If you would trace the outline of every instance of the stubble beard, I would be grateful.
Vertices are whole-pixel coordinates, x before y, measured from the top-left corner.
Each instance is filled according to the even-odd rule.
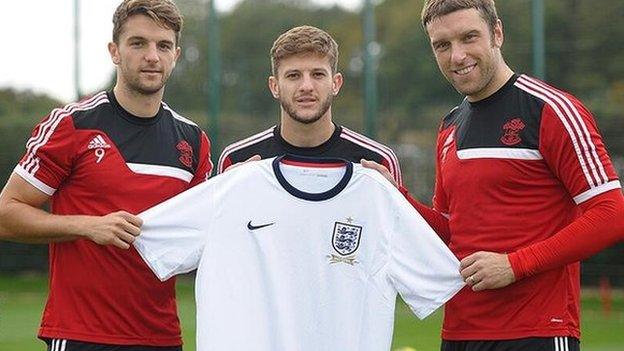
[[[320,107],[317,113],[311,117],[305,118],[298,114],[296,110],[293,105],[284,99],[280,99],[280,104],[285,112],[289,117],[298,122],[304,124],[312,124],[316,122],[322,118],[327,112],[333,103],[334,95],[330,93],[326,97]]]
[[[487,58],[487,63],[483,60],[477,61],[477,67],[474,68],[480,70],[480,76],[475,85],[468,85],[463,88],[452,79],[452,73],[446,77],[449,82],[460,94],[467,96],[474,96],[485,90],[491,84],[495,77],[498,63],[496,55],[492,53]],[[493,48],[493,43],[491,47]]]
[[[123,76],[127,89],[133,93],[140,95],[146,96],[153,95],[160,92],[163,88],[169,77],[169,74],[163,73],[161,80],[155,84],[144,84],[141,80],[140,73],[136,74],[130,73],[123,69],[119,71]]]
[[[485,67],[479,65],[476,67],[482,70],[479,80],[475,86],[469,86],[463,89],[459,85],[455,85],[456,90],[460,93],[467,96],[477,95],[486,89],[492,82],[494,78],[495,74],[495,66],[491,64]]]

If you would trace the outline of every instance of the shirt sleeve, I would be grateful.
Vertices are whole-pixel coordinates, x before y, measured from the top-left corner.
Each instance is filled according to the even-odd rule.
[[[440,128],[437,139],[436,151],[435,174],[435,180],[434,191],[432,200],[433,208],[448,219],[450,211],[447,196],[444,190],[443,181],[441,171],[442,164],[445,160],[448,154],[450,149],[455,147],[454,132],[454,128],[451,127],[444,129],[442,124]]]
[[[456,258],[421,216],[397,193],[394,229],[390,240],[391,244],[390,262],[388,273],[394,287],[418,318],[423,319],[442,305],[459,291],[465,285],[460,275],[459,262]]]
[[[211,217],[214,201],[212,194],[213,182],[205,182],[143,212],[139,216],[143,221],[140,235],[133,244],[143,259],[159,279],[163,281],[175,275],[184,273],[197,269],[212,221]]]
[[[192,187],[207,180],[210,176],[213,168],[213,164],[211,160],[211,144],[209,139],[205,132],[201,131],[200,142],[200,148],[199,161],[197,169],[193,178],[190,184],[191,188]]]
[[[223,173],[226,169],[232,165],[233,163],[230,157],[230,153],[226,150],[224,150],[219,159],[218,165],[217,174],[219,174]]]
[[[548,239],[534,244],[509,254],[509,260],[517,280],[528,276],[584,259],[607,247],[624,240],[624,197],[620,190],[613,190],[596,196],[581,204],[583,214],[573,222]]]
[[[509,259],[517,280],[550,269],[581,260],[621,240],[624,236],[624,205],[620,184],[593,117],[581,102],[569,94],[550,88],[542,87],[546,104],[543,109],[540,130],[540,151],[552,172],[561,182],[582,212],[581,216],[546,240],[535,243],[510,254]]]
[[[34,128],[30,139],[26,142],[26,152],[13,171],[29,183],[47,195],[52,196],[56,190],[70,174],[75,156],[75,130],[71,116],[64,109],[56,109]]]
[[[400,187],[403,186],[402,177],[400,166],[398,158],[392,149],[385,146],[386,152],[383,156],[381,164],[385,166],[388,169],[394,180]]]
[[[448,218],[444,216],[434,209],[427,206],[414,198],[405,187],[400,187],[399,190],[404,197],[418,212],[439,236],[447,246],[450,242],[450,230],[448,220]]]
[[[576,203],[580,204],[598,195],[610,190],[622,188],[615,171],[593,117],[583,104],[571,95],[552,90],[549,95],[549,99],[543,109],[540,128],[540,151],[554,175],[560,180]]]

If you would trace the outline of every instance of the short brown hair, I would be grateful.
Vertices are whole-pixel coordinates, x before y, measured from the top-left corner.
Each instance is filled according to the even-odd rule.
[[[493,34],[498,18],[494,0],[426,0],[421,15],[421,22],[425,31],[427,31],[426,26],[435,19],[453,12],[466,9],[475,9],[479,12],[490,28],[490,29]]]
[[[183,18],[177,6],[171,0],[124,0],[117,8],[113,16],[113,41],[118,44],[119,38],[122,32],[123,26],[127,21],[131,17],[138,14],[147,16],[165,28],[173,30],[175,33],[176,46],[178,42],[183,24]]]
[[[326,32],[316,27],[306,25],[293,28],[282,34],[275,40],[271,49],[270,53],[272,73],[275,77],[282,59],[301,53],[313,53],[325,56],[329,59],[330,66],[333,74],[337,72],[338,52],[338,45],[334,39]]]

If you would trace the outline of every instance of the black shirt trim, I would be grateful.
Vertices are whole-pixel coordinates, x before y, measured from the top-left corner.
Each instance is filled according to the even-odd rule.
[[[488,105],[496,101],[500,98],[503,97],[506,92],[510,91],[515,83],[519,76],[519,75],[514,73],[508,80],[504,85],[491,95],[481,100],[473,102],[467,101],[471,107],[475,107]]]
[[[121,106],[117,100],[113,91],[111,90],[106,92],[106,93],[111,104],[119,114],[123,118],[127,121],[134,124],[139,125],[151,125],[157,123],[164,113],[164,109],[161,102],[158,113],[156,115],[148,118],[143,117],[139,117],[130,113]]]
[[[340,135],[342,131],[342,127],[337,125],[334,122],[334,131],[328,140],[317,146],[313,147],[298,147],[291,144],[286,141],[281,135],[281,126],[277,125],[273,130],[273,134],[278,144],[282,146],[284,150],[286,150],[288,154],[308,156],[314,156],[323,153],[333,147],[334,144],[340,139]]]

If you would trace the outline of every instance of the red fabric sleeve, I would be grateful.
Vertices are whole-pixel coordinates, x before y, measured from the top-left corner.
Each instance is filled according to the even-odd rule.
[[[617,179],[618,178],[591,112],[579,101],[571,95],[554,91],[552,96],[543,109],[541,118],[539,143],[540,151],[553,174],[557,177],[577,204],[581,203],[601,193],[621,187]]]
[[[445,160],[449,149],[456,147],[454,138],[455,128],[451,127],[444,129],[444,124],[442,123],[439,129],[436,146],[435,173],[435,182],[432,203],[434,209],[440,213],[449,215],[450,211],[446,194],[444,190],[443,181],[441,171],[442,164]]]
[[[16,171],[27,181],[49,195],[53,193],[70,174],[76,154],[75,147],[75,130],[71,116],[65,110],[56,109],[35,127],[30,138],[26,144],[26,152],[18,164]]]
[[[509,254],[509,260],[517,280],[544,271],[584,259],[607,247],[624,240],[624,196],[619,188],[601,194],[581,204],[583,214],[573,222],[548,239],[534,244]]]
[[[402,186],[398,189],[403,195],[407,201],[411,204],[439,236],[445,244],[449,244],[451,236],[447,218],[437,211],[421,203],[412,197],[407,189]]]
[[[200,151],[198,167],[193,178],[189,186],[192,187],[207,180],[210,177],[213,166],[210,156],[210,149],[211,147],[210,142],[205,132],[202,131],[200,141]]]
[[[558,178],[582,211],[582,215],[570,224],[549,238],[509,254],[509,259],[517,279],[584,259],[607,247],[624,239],[624,201],[620,184],[593,117],[589,110],[572,95],[559,91],[542,83],[545,93],[546,104],[543,110],[540,128],[540,151],[554,175]]]

